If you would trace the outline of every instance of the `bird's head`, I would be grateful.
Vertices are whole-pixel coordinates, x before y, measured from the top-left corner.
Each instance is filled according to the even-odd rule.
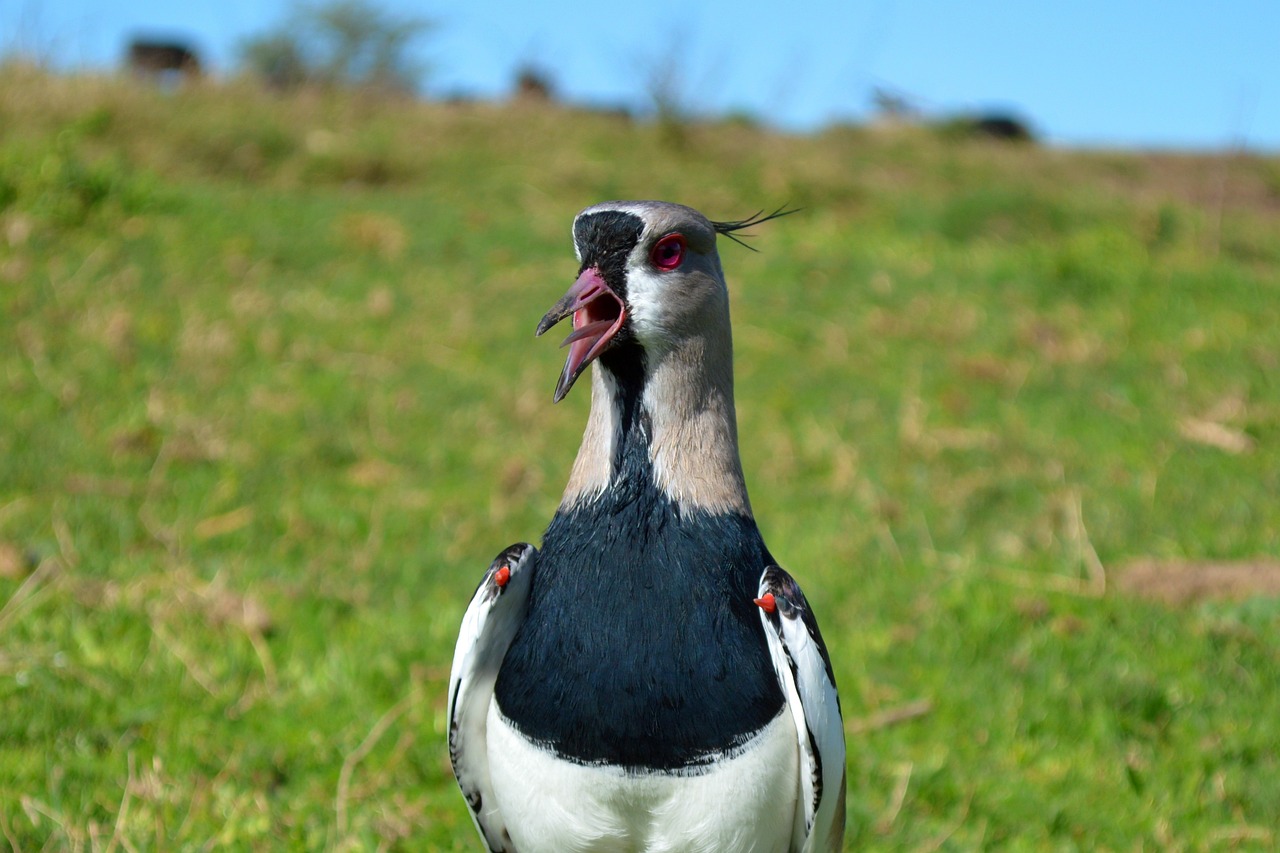
[[[682,341],[728,323],[727,290],[716,247],[717,233],[741,242],[733,233],[792,211],[727,222],[711,221],[694,209],[673,203],[648,201],[622,201],[597,204],[578,213],[573,226],[574,250],[580,264],[578,276],[571,288],[541,320],[536,330],[539,336],[570,315],[574,329],[562,343],[570,349],[553,398],[560,401],[589,364],[599,358],[616,371],[643,370],[647,361],[656,361]]]

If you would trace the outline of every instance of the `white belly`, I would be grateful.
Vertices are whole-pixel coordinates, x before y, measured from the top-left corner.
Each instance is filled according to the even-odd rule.
[[[637,773],[595,765],[582,765],[563,760],[523,738],[491,702],[487,723],[487,748],[497,809],[501,812],[519,853],[583,851],[787,851],[791,843],[798,787],[798,744],[791,715],[783,712],[741,748],[712,767],[674,773]]]

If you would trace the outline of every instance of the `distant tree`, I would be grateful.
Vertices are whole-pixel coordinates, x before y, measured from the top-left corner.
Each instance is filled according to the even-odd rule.
[[[252,72],[273,86],[292,87],[308,83],[326,85],[360,87],[407,93],[417,90],[427,70],[410,56],[413,43],[434,27],[432,22],[420,18],[399,16],[378,6],[369,0],[322,0],[318,2],[299,4],[278,28],[248,39],[240,45],[241,62]]]
[[[695,113],[691,90],[686,57],[677,46],[660,55],[656,55],[647,62],[644,77],[645,91],[662,138],[665,143],[675,148],[683,148],[687,143],[689,126]]]
[[[917,116],[919,112],[909,96],[902,92],[881,86],[873,88],[872,97],[873,103],[877,112],[886,119],[901,121]]]
[[[664,127],[680,127],[688,122],[693,112],[686,64],[679,48],[673,48],[664,54],[649,61],[645,78],[645,90],[657,120]]]
[[[239,49],[243,65],[273,88],[285,89],[298,87],[307,82],[311,74],[308,64],[302,53],[302,47],[297,36],[283,31],[254,37],[243,42]]]
[[[519,100],[529,102],[550,102],[556,99],[555,88],[549,73],[538,67],[530,64],[525,64],[518,68],[515,85],[515,97]]]

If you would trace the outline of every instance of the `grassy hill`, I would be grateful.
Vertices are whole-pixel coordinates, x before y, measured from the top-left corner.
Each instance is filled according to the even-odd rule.
[[[586,393],[550,404],[562,354],[532,328],[576,272],[567,229],[578,208],[611,197],[666,197],[727,220],[787,202],[805,211],[756,229],[757,254],[722,246],[733,293],[740,427],[751,498],[771,549],[807,588],[829,639],[849,730],[851,849],[1271,849],[1280,820],[1280,239],[1280,159],[1067,151],[849,128],[796,138],[737,123],[654,126],[552,107],[421,104],[329,94],[274,96],[235,86],[160,92],[114,80],[53,78],[10,67],[0,78],[0,835],[13,849],[476,849],[444,749],[445,681],[460,613],[491,556],[514,540],[537,539],[555,507],[586,416]]]

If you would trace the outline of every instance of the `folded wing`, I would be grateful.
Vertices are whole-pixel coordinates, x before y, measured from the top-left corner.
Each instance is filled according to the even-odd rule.
[[[773,663],[796,726],[800,754],[800,785],[792,850],[797,851],[836,851],[842,848],[845,818],[845,745],[842,718],[830,660],[815,619],[796,581],[782,569],[771,565],[761,576],[758,601]]]
[[[493,561],[479,585],[463,618],[453,660],[449,684],[448,721],[449,753],[455,776],[467,802],[476,826],[491,851],[513,853],[514,849],[504,821],[494,802],[486,742],[486,719],[499,669],[509,647],[527,612],[529,590],[538,552],[531,544],[519,543],[506,549]]]

